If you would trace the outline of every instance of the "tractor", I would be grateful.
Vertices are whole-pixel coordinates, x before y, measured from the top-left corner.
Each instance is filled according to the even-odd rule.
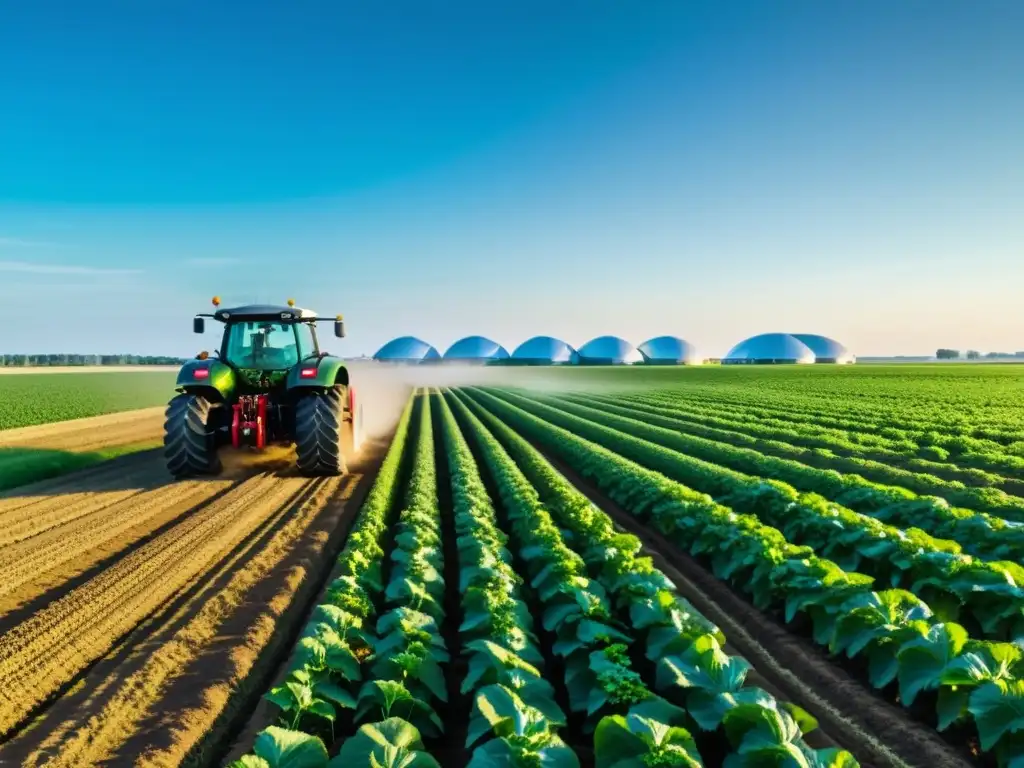
[[[320,351],[316,331],[317,323],[329,320],[288,300],[287,306],[255,305],[220,309],[220,297],[213,297],[214,313],[194,316],[193,332],[203,334],[207,317],[224,324],[220,349],[211,355],[204,351],[183,365],[177,377],[176,392],[166,411],[164,446],[167,470],[176,478],[219,474],[221,467],[219,448],[229,445],[236,449],[260,451],[271,445],[295,445],[298,471],[307,476],[342,475],[358,451],[361,438],[361,410],[344,361]],[[341,315],[333,319],[335,336],[343,338],[345,334]]]

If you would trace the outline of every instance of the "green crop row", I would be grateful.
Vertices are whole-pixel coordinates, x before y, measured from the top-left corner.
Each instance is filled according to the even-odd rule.
[[[874,592],[871,578],[847,572],[829,560],[816,556],[810,548],[793,546],[778,530],[762,524],[754,515],[742,514],[623,456],[643,448],[653,455],[667,450],[622,433],[607,435],[608,448],[582,436],[595,432],[583,418],[559,419],[570,428],[565,428],[481,390],[469,390],[471,397],[521,434],[543,445],[627,510],[708,565],[714,574],[748,593],[756,607],[780,612],[786,623],[803,614],[812,622],[814,639],[836,653],[866,660],[868,682],[879,689],[897,685],[901,703],[909,707],[922,692],[936,693],[934,718],[940,731],[956,723],[976,728],[982,750],[994,753],[1000,765],[1007,766],[1024,755],[1024,719],[1017,714],[1024,709],[1024,651],[1015,644],[970,639],[961,625],[942,621],[916,596],[899,589]]]
[[[1016,432],[1005,432],[1005,442],[986,438],[972,437],[959,432],[948,433],[941,430],[935,421],[918,422],[912,429],[902,415],[893,415],[873,421],[866,421],[858,417],[863,413],[863,404],[858,400],[847,400],[834,407],[833,415],[813,415],[823,407],[818,400],[804,405],[792,412],[766,404],[750,407],[730,405],[730,414],[747,420],[760,419],[769,426],[786,425],[863,445],[889,449],[908,456],[953,463],[958,466],[1014,477],[1024,468],[1024,436]],[[670,403],[678,401],[680,397],[665,393],[655,393],[651,396]],[[719,408],[728,406],[713,397],[701,402]],[[962,431],[974,434],[979,430],[971,426]],[[687,393],[686,399],[691,400],[691,393]]]
[[[997,417],[990,405],[986,406],[986,419],[998,418],[999,422],[982,425],[973,422],[945,423],[951,413],[963,418],[965,410],[932,404],[919,415],[914,416],[905,399],[893,396],[893,405],[875,409],[863,398],[863,392],[851,392],[831,399],[825,390],[815,390],[803,397],[794,397],[792,392],[773,392],[770,397],[751,392],[738,393],[734,390],[725,396],[719,391],[687,390],[683,392],[659,393],[660,397],[672,399],[683,397],[690,401],[729,407],[750,417],[759,417],[841,431],[848,439],[868,445],[875,445],[903,452],[917,453],[930,447],[941,448],[941,454],[956,456],[958,462],[984,469],[1011,471],[1024,465],[1020,452],[1024,447],[1024,427],[1006,428],[1008,424],[1020,423],[1020,414],[1009,410]],[[921,456],[935,455],[934,451],[925,450]]]
[[[1024,634],[1024,575],[1024,567],[1009,561],[987,562],[962,554],[957,542],[935,539],[916,527],[905,531],[831,503],[815,493],[800,493],[784,483],[734,471],[699,457],[723,458],[746,451],[686,436],[632,419],[569,403],[556,408],[508,393],[502,395],[530,411],[590,439],[713,498],[736,511],[752,515],[780,531],[793,543],[805,545],[849,571],[864,571],[879,583],[907,589],[922,599],[944,620],[967,622],[986,639],[1011,639]]]
[[[604,412],[643,423],[647,438],[697,457],[742,472],[781,481],[801,490],[818,494],[856,512],[906,528],[917,527],[936,537],[952,539],[960,544],[966,552],[981,558],[995,560],[1024,558],[1024,525],[972,509],[954,508],[941,498],[919,496],[903,487],[874,483],[860,476],[806,465],[796,460],[766,455],[752,446],[762,447],[763,441],[752,440],[744,446],[712,438],[718,431],[660,416],[648,412],[596,401],[584,413]],[[546,403],[584,405],[584,401],[543,398]],[[636,426],[630,420],[629,430]]]
[[[437,763],[423,751],[420,733],[411,720],[437,728],[437,714],[404,684],[408,681],[401,664],[430,659],[429,667],[448,659],[432,615],[399,604],[376,619],[379,605],[402,602],[401,595],[409,591],[405,585],[392,589],[392,599],[386,599],[384,555],[395,510],[405,490],[404,518],[429,517],[432,498],[436,509],[436,486],[431,494],[433,459],[429,411],[420,402],[413,475],[405,487],[402,482],[402,468],[413,425],[414,399],[407,404],[377,478],[338,559],[340,574],[329,586],[325,600],[317,606],[291,659],[287,679],[266,696],[280,711],[280,723],[258,733],[252,751],[235,762],[232,768],[312,768],[400,764],[412,768],[437,768]],[[334,723],[342,712],[358,710],[364,716],[382,714],[385,720],[364,723],[355,735],[345,741],[338,756],[330,760],[327,745],[334,742]],[[426,674],[413,685],[417,692],[426,696],[437,683]],[[392,708],[404,717],[391,716]]]
[[[744,411],[722,406],[698,405],[680,397],[660,397],[653,394],[616,397],[596,395],[587,398],[589,402],[627,406],[648,413],[674,419],[691,426],[705,428],[719,435],[719,439],[729,442],[736,440],[748,444],[755,443],[767,452],[782,451],[786,455],[794,455],[829,462],[832,466],[860,473],[868,478],[903,486],[924,493],[954,492],[967,486],[992,487],[1008,484],[1008,479],[1000,475],[947,462],[945,452],[930,452],[935,460],[922,458],[887,448],[854,442],[835,430],[811,429],[789,422],[756,418]]]
[[[816,723],[798,707],[778,703],[770,694],[744,682],[750,666],[744,659],[724,653],[722,632],[675,592],[675,586],[641,554],[641,543],[636,537],[618,532],[608,515],[595,507],[522,438],[477,403],[454,396],[455,408],[480,444],[487,463],[520,490],[507,503],[545,507],[582,555],[583,570],[578,572],[575,592],[585,595],[590,609],[587,631],[578,630],[572,642],[555,645],[564,656],[570,707],[586,714],[590,723],[596,722],[594,749],[596,765],[692,765],[681,758],[680,747],[697,762],[699,741],[729,742],[733,751],[723,759],[726,766],[771,764],[788,758],[808,767],[857,765],[850,754],[839,749],[812,750],[801,738]],[[630,667],[628,652],[639,644],[646,661],[655,667],[653,693]],[[676,733],[676,750],[654,742],[653,735]],[[595,622],[603,625],[604,638],[594,628]],[[618,660],[618,670],[608,661]]]
[[[512,566],[513,558],[506,546],[508,538],[501,528],[473,455],[445,399],[437,399],[445,448],[451,479],[452,513],[459,557],[459,591],[462,596],[462,620],[459,631],[468,670],[460,686],[461,694],[472,696],[472,707],[465,747],[476,747],[469,765],[515,765],[527,763],[535,754],[546,766],[578,766],[577,757],[558,735],[566,723],[565,714],[557,703],[553,686],[544,677],[545,660],[533,630],[533,618],[520,593],[522,580]]]

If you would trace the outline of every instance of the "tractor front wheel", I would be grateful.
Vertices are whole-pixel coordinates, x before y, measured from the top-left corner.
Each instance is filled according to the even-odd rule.
[[[177,396],[171,400],[166,410],[164,445],[164,452],[167,469],[176,478],[216,474],[220,472],[221,465],[217,452],[215,428],[215,410],[218,406],[201,395],[184,393]]]
[[[352,423],[345,418],[345,387],[336,387],[325,391],[302,396],[296,404],[295,417],[295,439],[298,469],[305,475],[321,476],[342,475],[346,470],[344,449]]]

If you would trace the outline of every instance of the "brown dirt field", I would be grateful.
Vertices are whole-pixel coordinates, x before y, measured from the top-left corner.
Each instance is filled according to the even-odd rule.
[[[911,719],[906,712],[880,699],[828,659],[816,646],[788,632],[783,626],[759,610],[664,537],[638,522],[633,515],[607,498],[563,462],[534,444],[566,478],[625,530],[641,539],[647,553],[695,608],[720,627],[727,638],[730,650],[749,660],[757,674],[749,679],[784,700],[797,703],[818,719],[823,735],[852,753],[864,767],[928,765],[932,768],[969,768],[972,762],[952,749],[938,734]]]
[[[116,373],[173,372],[179,370],[179,366],[130,366],[30,366],[20,367],[8,366],[0,367],[0,375],[56,374],[61,373]]]
[[[53,525],[5,546],[3,540],[10,531],[6,528],[0,536],[0,617],[112,556],[129,548],[133,543],[145,538],[231,486],[231,480],[184,482],[173,497],[163,488],[133,492],[98,492],[96,501],[71,508],[61,504],[54,510]],[[55,516],[61,511],[67,516],[62,519]]]
[[[162,439],[165,407],[156,407],[0,431],[0,448],[38,448],[79,452],[93,451],[113,446],[128,445]]]
[[[368,444],[358,465],[345,478],[309,479],[295,476],[289,451],[274,451],[258,459],[228,455],[224,476],[170,484],[158,450],[117,459],[78,473],[0,494],[0,765],[179,765],[190,750],[222,749],[215,738],[247,712],[290,643],[292,628],[319,587],[386,449],[386,440]],[[48,425],[21,430],[18,439],[83,445],[96,420],[88,428]],[[136,428],[140,412],[96,418]]]

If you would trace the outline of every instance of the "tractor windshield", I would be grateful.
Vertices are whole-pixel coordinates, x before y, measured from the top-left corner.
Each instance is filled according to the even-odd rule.
[[[296,337],[298,342],[298,351],[300,359],[305,359],[316,354],[318,350],[313,330],[312,325],[308,323],[298,323],[294,325]]]
[[[230,324],[228,329],[225,347],[225,357],[227,362],[239,368],[245,368],[265,370],[282,370],[289,369],[297,364],[302,356],[310,353],[306,350],[308,334],[297,337],[295,324],[276,321],[249,321]]]

